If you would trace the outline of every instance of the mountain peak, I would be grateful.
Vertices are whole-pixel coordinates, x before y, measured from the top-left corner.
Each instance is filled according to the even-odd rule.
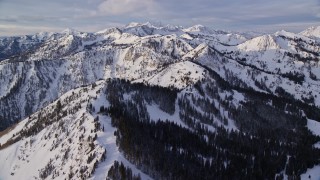
[[[149,22],[141,23],[136,22],[132,22],[128,24],[124,27],[127,28],[132,28],[144,26],[149,27],[159,27],[161,26],[159,22],[159,24]]]
[[[126,25],[125,24],[125,28],[130,28],[140,26],[143,24],[136,22],[132,22],[130,23]]]
[[[296,34],[289,32],[285,30],[279,30],[281,31],[276,31],[278,32],[274,33],[274,35],[279,36],[292,36]]]
[[[200,24],[196,25],[195,25],[185,29],[187,32],[192,31],[190,32],[198,31],[202,31],[207,29],[208,28]]]
[[[257,37],[247,41],[239,45],[238,48],[245,51],[265,51],[269,49],[278,49],[279,47],[274,38],[274,36],[270,35],[263,35],[258,37]]]
[[[121,31],[121,30],[116,27],[111,27],[113,28],[109,28],[101,30],[95,33],[98,34],[104,34],[115,33],[119,33],[120,35]]]
[[[196,34],[203,34],[210,35],[220,33],[218,34],[223,34],[223,31],[217,31],[210,28],[206,26],[199,24],[197,25],[195,25],[188,28],[183,29],[184,33],[185,32]]]
[[[38,32],[40,33],[36,33],[35,36],[41,40],[43,39],[47,39],[48,38],[54,34],[53,32]]]
[[[299,33],[299,34],[309,37],[316,37],[320,38],[320,26],[313,26],[311,27],[310,27],[303,31]]]
[[[60,33],[62,34],[71,35],[77,35],[81,34],[81,32],[72,28],[68,28],[64,30]]]

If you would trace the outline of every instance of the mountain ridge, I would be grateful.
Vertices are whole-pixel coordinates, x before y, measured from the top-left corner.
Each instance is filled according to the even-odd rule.
[[[106,178],[110,169],[117,167],[115,160],[123,162],[125,166],[130,167],[135,175],[140,174],[142,179],[162,177],[170,178],[166,171],[152,165],[148,166],[142,157],[137,161],[134,153],[142,153],[131,138],[135,137],[130,128],[141,126],[141,138],[151,135],[145,127],[161,127],[169,133],[172,128],[183,134],[191,135],[205,146],[213,148],[211,141],[202,141],[216,133],[217,138],[221,134],[239,133],[237,137],[248,138],[245,134],[251,134],[264,140],[264,136],[286,142],[286,150],[289,154],[297,150],[289,144],[294,143],[300,144],[299,138],[309,138],[307,149],[312,156],[317,156],[317,149],[311,149],[319,141],[310,124],[320,122],[320,71],[319,67],[320,53],[320,44],[313,32],[318,28],[311,28],[299,34],[282,31],[250,37],[246,35],[224,31],[217,31],[198,25],[188,28],[173,26],[156,26],[149,23],[134,23],[122,28],[110,28],[94,33],[85,33],[70,29],[59,33],[40,33],[36,35],[0,38],[0,129],[3,130],[23,119],[19,124],[0,137],[1,148],[0,153],[4,163],[2,168],[6,179],[23,178],[30,163],[38,163],[27,156],[40,158],[41,153],[48,153],[50,148],[40,153],[36,150],[48,143],[53,151],[44,162],[32,170],[32,177],[45,179],[54,178]],[[297,167],[290,162],[282,161],[287,166],[298,168],[300,177],[307,169],[320,164],[308,156]],[[278,164],[277,175],[265,171],[265,177],[289,176],[294,177],[295,171],[287,170]],[[84,142],[93,146],[92,153],[83,153],[78,151]],[[57,152],[67,152],[68,146],[72,155],[80,160],[74,162],[69,158],[64,158]],[[154,141],[163,136],[154,135],[149,140],[160,146],[163,141]],[[204,156],[211,157],[214,152],[196,151]],[[171,153],[166,145],[161,153]],[[191,147],[182,146],[178,154]],[[212,177],[210,173],[203,173],[201,177]],[[86,167],[78,165],[82,161],[87,161]],[[234,151],[225,145],[219,144],[228,151]],[[83,127],[86,138],[80,138]],[[292,140],[289,135],[298,136],[297,140]],[[230,172],[222,170],[226,178]],[[62,138],[50,135],[60,133]],[[107,139],[112,140],[112,145],[104,141]],[[30,142],[34,140],[37,145],[33,147]],[[209,158],[205,158],[198,161],[205,162]],[[128,127],[123,119],[132,125]],[[102,124],[108,131],[102,131]],[[252,157],[257,157],[253,150]],[[254,140],[249,138],[242,142]],[[11,154],[19,151],[19,155]],[[126,144],[127,140],[133,144]],[[107,158],[103,158],[105,151]],[[208,164],[203,168],[209,168]],[[81,125],[82,120],[85,126]]]

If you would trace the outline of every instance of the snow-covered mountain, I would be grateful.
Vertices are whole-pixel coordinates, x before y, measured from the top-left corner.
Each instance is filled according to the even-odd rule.
[[[64,94],[57,100],[25,119],[21,121],[1,137],[2,150],[0,159],[3,163],[1,164],[0,177],[4,179],[86,179],[90,178],[95,179],[103,179],[106,177],[107,169],[110,168],[115,160],[123,162],[132,169],[136,167],[127,161],[119,151],[116,145],[116,139],[114,136],[115,128],[111,126],[111,118],[98,112],[99,108],[107,104],[106,97],[97,93],[97,91],[104,92],[105,88],[103,81],[99,81],[93,86],[83,87],[72,90]],[[139,173],[143,179],[149,177],[137,169],[133,169],[135,173]]]
[[[300,118],[311,122],[319,120],[320,92],[320,71],[319,64],[320,56],[319,27],[312,27],[298,34],[284,31],[251,37],[246,34],[215,30],[199,25],[186,28],[171,25],[161,26],[148,23],[131,23],[123,28],[110,28],[94,33],[79,32],[70,28],[59,33],[40,33],[33,35],[0,38],[0,129],[6,131],[0,132],[0,156],[1,162],[0,179],[17,179],[21,178],[34,179],[68,178],[73,179],[86,178],[97,179],[106,178],[111,167],[116,159],[132,170],[133,174],[140,174],[142,179],[160,177],[160,171],[156,173],[146,168],[142,162],[136,163],[123,147],[119,149],[116,139],[121,137],[114,132],[121,126],[112,124],[117,113],[113,112],[114,104],[122,103],[124,108],[130,108],[130,100],[138,104],[139,117],[152,121],[173,122],[182,127],[201,134],[217,132],[221,127],[230,131],[256,133],[257,129],[273,129],[274,125],[285,130],[296,129],[299,123],[291,124],[288,119]],[[241,114],[253,112],[251,105],[257,102],[258,97],[263,97],[256,106],[260,114],[262,123],[251,122],[252,127],[248,128]],[[111,98],[113,80],[119,79],[128,81],[132,90],[127,92],[124,88],[118,88],[120,103]],[[134,87],[138,86],[155,87],[152,91],[160,92],[150,95],[150,90],[145,90],[146,98]],[[169,89],[176,93],[171,99],[163,99],[165,95],[158,95],[167,91],[161,88]],[[265,116],[275,108],[277,116]],[[276,172],[285,176],[291,173]],[[206,131],[197,131],[203,127]],[[279,122],[274,121],[279,116]]]
[[[315,37],[320,38],[320,26],[315,27],[314,25],[313,27],[311,27],[301,32],[300,34],[308,37]]]

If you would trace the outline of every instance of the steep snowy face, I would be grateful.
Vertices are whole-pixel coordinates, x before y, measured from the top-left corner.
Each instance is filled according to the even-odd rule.
[[[0,140],[2,149],[0,152],[2,161],[6,162],[1,164],[0,179],[50,179],[57,178],[61,179],[68,178],[80,179],[81,178],[87,178],[93,173],[97,163],[106,157],[106,150],[102,146],[97,144],[97,136],[103,127],[97,127],[95,117],[86,111],[88,104],[88,100],[93,97],[93,91],[101,89],[101,86],[98,85],[95,89],[87,88],[76,89],[63,95],[56,101],[29,117],[23,120],[12,129],[6,136],[2,136]]]
[[[196,83],[203,79],[205,76],[205,69],[202,67],[198,65],[188,61],[184,61],[186,62],[180,62],[173,64],[169,65],[168,68],[166,68],[157,74],[151,77],[144,78],[136,80],[135,82],[148,82],[148,84],[153,85],[155,86],[160,85],[164,87],[172,87],[180,89],[183,89]]]
[[[4,37],[0,38],[0,62],[3,60],[13,56],[18,56],[24,54],[29,51],[31,51],[37,48],[40,44],[51,36],[50,33],[41,33],[34,35],[30,35],[15,37]]]
[[[238,46],[239,50],[242,51],[263,51],[275,49],[279,49],[279,47],[275,41],[274,37],[273,37],[270,35],[262,35],[264,36],[257,37],[247,41],[239,45]]]

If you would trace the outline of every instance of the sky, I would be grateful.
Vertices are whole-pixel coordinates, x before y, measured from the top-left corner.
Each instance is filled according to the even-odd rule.
[[[67,28],[88,32],[94,32],[111,27],[120,27],[133,22],[151,22],[160,23],[164,25],[168,24],[187,27],[198,24],[204,25],[214,29],[238,31],[249,31],[272,32],[283,29],[294,32],[299,32],[311,26],[320,26],[320,0],[217,0],[0,0],[0,36],[4,36],[28,34],[32,34],[43,31],[60,32]]]

